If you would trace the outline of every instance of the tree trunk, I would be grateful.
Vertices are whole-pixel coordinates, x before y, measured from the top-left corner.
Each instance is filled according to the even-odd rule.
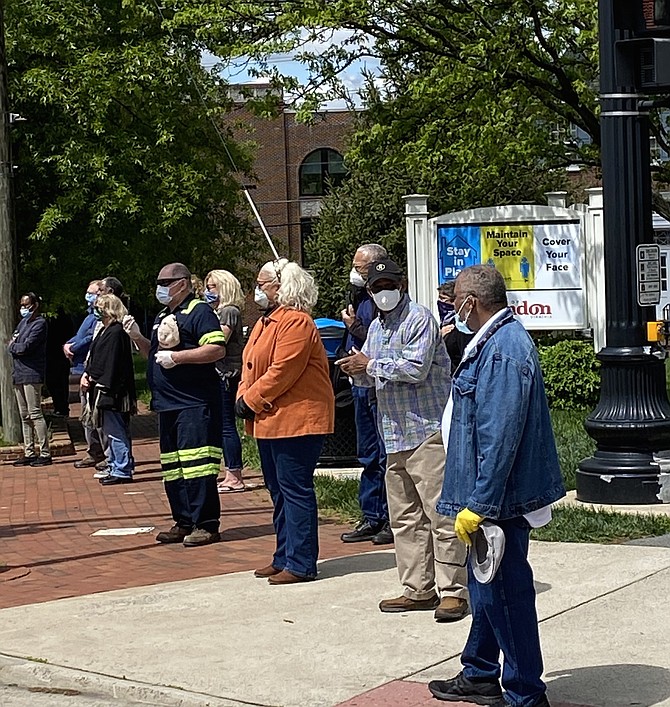
[[[6,349],[14,328],[16,313],[14,242],[11,219],[11,189],[12,169],[9,142],[9,118],[7,88],[7,65],[4,35],[4,0],[0,0],[0,404],[2,408],[2,436],[5,442],[15,443],[20,440],[20,428],[18,412],[15,401],[11,375],[12,364],[11,358]]]

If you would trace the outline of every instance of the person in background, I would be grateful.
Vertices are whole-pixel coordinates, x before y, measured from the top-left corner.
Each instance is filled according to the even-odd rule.
[[[455,520],[455,529],[464,546],[472,544],[472,536],[487,517],[503,531],[505,543],[499,566],[489,583],[477,582],[469,562],[468,577],[472,611],[470,633],[460,659],[464,669],[454,679],[430,681],[429,688],[434,697],[442,701],[484,704],[496,707],[549,707],[544,681],[532,569],[528,562],[530,528],[546,525],[551,519],[551,505],[565,495],[537,349],[527,332],[508,307],[505,282],[499,271],[484,264],[465,268],[456,279],[455,302],[457,325],[475,334],[454,379],[442,426],[446,452],[443,487],[436,511]],[[499,660],[503,654],[502,681],[504,696],[500,684],[501,668]]]
[[[197,275],[193,274],[191,277],[191,284],[194,296],[200,300],[204,300],[205,290],[205,286],[202,280]]]
[[[100,294],[112,294],[119,298],[125,306],[127,298],[124,292],[123,284],[116,278],[112,276],[103,277]]]
[[[107,439],[102,428],[97,428],[94,433],[100,441],[103,453],[103,458],[95,464],[95,470],[93,477],[99,479],[108,478],[110,469],[109,464],[109,448]],[[128,299],[124,292],[123,284],[115,277],[108,276],[102,279],[100,289],[100,295],[111,294],[119,298],[124,306],[126,306]],[[102,331],[103,325],[101,321],[97,321],[93,331],[93,340]]]
[[[265,263],[258,275],[254,300],[265,313],[253,328],[243,354],[243,371],[236,404],[236,415],[246,420],[246,431],[257,440],[263,476],[274,505],[273,522],[276,535],[276,548],[272,561],[266,566],[255,571],[255,577],[266,578],[271,585],[287,585],[316,579],[319,544],[317,506],[314,488],[314,472],[326,435],[334,431],[335,404],[325,349],[310,313],[317,300],[318,290],[312,276],[295,263],[281,259]]]
[[[66,314],[63,308],[59,307],[55,316],[50,317],[48,321],[48,330],[46,356],[46,372],[45,383],[51,397],[53,406],[53,415],[59,417],[69,417],[69,388],[70,366],[68,358],[64,355],[63,346],[72,337],[74,330],[71,318]]]
[[[147,379],[152,395],[152,409],[158,412],[160,457],[166,494],[175,524],[169,530],[158,533],[156,540],[162,544],[181,543],[189,548],[219,542],[220,504],[216,482],[221,462],[221,400],[219,380],[214,363],[225,355],[225,338],[216,315],[203,301],[196,298],[192,292],[191,273],[183,263],[171,263],[161,268],[156,281],[156,298],[164,307],[155,319],[150,341],[142,335],[137,324],[131,317],[124,318],[124,329],[143,355],[148,358]]]
[[[237,278],[228,271],[219,269],[209,272],[205,279],[205,300],[214,310],[218,317],[225,340],[225,356],[216,362],[217,371],[221,379],[222,413],[222,442],[225,465],[225,476],[217,486],[219,493],[241,492],[245,490],[242,474],[243,465],[241,440],[236,425],[235,406],[242,368],[242,354],[244,345],[241,310],[245,301],[241,286]]]
[[[72,365],[71,372],[80,375],[84,374],[85,364],[93,337],[97,322],[93,312],[93,306],[103,288],[103,282],[99,280],[94,280],[89,283],[84,296],[87,312],[86,316],[75,335],[63,345],[63,352]],[[95,467],[97,463],[105,462],[103,443],[94,427],[89,422],[82,422],[87,446],[85,457],[74,462],[75,468]],[[80,398],[82,410],[84,409],[87,399],[86,392],[80,387]]]
[[[354,409],[358,460],[362,467],[359,489],[359,503],[363,520],[351,531],[341,534],[341,540],[346,543],[370,541],[377,545],[393,543],[393,535],[390,526],[385,484],[386,464],[386,452],[378,424],[376,388],[359,386],[353,383],[351,387]],[[340,314],[348,331],[345,346],[346,352],[360,351],[365,342],[370,324],[376,318],[378,311],[366,288],[368,267],[370,263],[387,257],[387,250],[379,244],[365,244],[358,248],[353,258],[350,280],[351,289],[349,306]]]
[[[388,457],[386,486],[399,578],[404,591],[400,597],[380,601],[379,610],[385,613],[402,613],[407,611],[434,610],[435,621],[455,621],[464,617],[468,610],[465,567],[467,552],[454,533],[454,522],[438,514],[435,507],[439,498],[444,468],[444,451],[440,429],[442,415],[450,390],[449,362],[436,320],[428,309],[411,301],[405,290],[403,271],[393,260],[385,259],[369,264],[368,288],[381,314],[371,323],[362,351],[336,362],[348,375],[376,386],[380,421]]]
[[[458,329],[455,324],[454,294],[455,280],[444,282],[438,289],[438,308],[440,316],[440,329],[451,363],[452,376],[460,364],[463,354],[468,344],[472,339],[473,335]]]
[[[12,378],[22,426],[24,449],[24,455],[13,463],[14,466],[44,466],[52,464],[47,427],[41,407],[41,390],[45,377],[46,361],[47,321],[39,314],[40,300],[34,292],[28,292],[20,298],[19,302],[21,319],[8,346],[8,350],[13,360],[13,369]],[[36,440],[39,450],[35,449]]]
[[[108,444],[108,458],[109,474],[99,480],[102,485],[112,485],[131,482],[134,470],[130,429],[130,416],[136,412],[136,396],[131,344],[122,324],[123,319],[128,313],[120,299],[112,294],[98,296],[94,306],[94,314],[104,327],[93,341],[81,384],[88,394],[88,409],[97,429],[101,429]]]

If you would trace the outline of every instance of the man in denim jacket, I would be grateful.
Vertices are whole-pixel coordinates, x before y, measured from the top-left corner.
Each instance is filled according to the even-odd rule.
[[[455,305],[458,327],[475,333],[454,376],[451,395],[443,420],[443,436],[448,442],[443,490],[436,510],[455,519],[455,530],[466,545],[485,517],[500,526],[505,536],[505,551],[499,568],[489,584],[478,583],[469,568],[468,582],[473,619],[469,637],[461,657],[463,671],[451,680],[430,682],[429,689],[439,699],[505,707],[548,707],[538,630],[532,571],[527,559],[530,529],[550,522],[551,504],[565,495],[538,356],[531,338],[507,306],[506,288],[502,276],[494,267],[479,265],[462,270],[455,283]],[[500,685],[499,651],[504,655],[502,682],[504,699]]]

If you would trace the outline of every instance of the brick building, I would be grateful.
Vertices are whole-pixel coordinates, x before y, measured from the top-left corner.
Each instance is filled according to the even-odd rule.
[[[254,165],[256,180],[250,186],[250,193],[280,254],[305,265],[303,243],[311,232],[313,221],[319,212],[321,200],[328,190],[329,183],[338,184],[344,176],[343,156],[348,135],[352,132],[355,114],[348,110],[330,110],[317,113],[311,125],[297,122],[295,112],[284,107],[275,119],[259,118],[247,108],[246,101],[249,96],[264,97],[271,89],[267,84],[252,84],[231,87],[229,92],[235,107],[227,114],[226,124],[230,126],[238,140],[256,143],[256,159]]]

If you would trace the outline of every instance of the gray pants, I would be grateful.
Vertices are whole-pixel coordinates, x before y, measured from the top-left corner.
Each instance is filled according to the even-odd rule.
[[[101,430],[85,423],[82,423],[87,447],[86,454],[97,461],[101,461],[106,458],[106,447],[107,449],[106,439]],[[87,393],[80,389],[80,396],[81,408],[84,409],[87,401]]]
[[[445,456],[441,433],[437,432],[415,449],[388,454],[386,485],[390,521],[394,537],[396,561],[404,596],[414,600],[425,600],[437,595],[441,597],[468,598],[466,565],[467,549],[454,533],[454,520],[438,514],[435,508],[440,497],[444,472]]]
[[[25,453],[26,457],[36,457],[35,442],[35,437],[39,446],[39,455],[43,457],[50,457],[48,434],[46,422],[41,409],[41,393],[42,383],[38,384],[26,384],[14,386],[19,412],[22,422],[22,429]]]

